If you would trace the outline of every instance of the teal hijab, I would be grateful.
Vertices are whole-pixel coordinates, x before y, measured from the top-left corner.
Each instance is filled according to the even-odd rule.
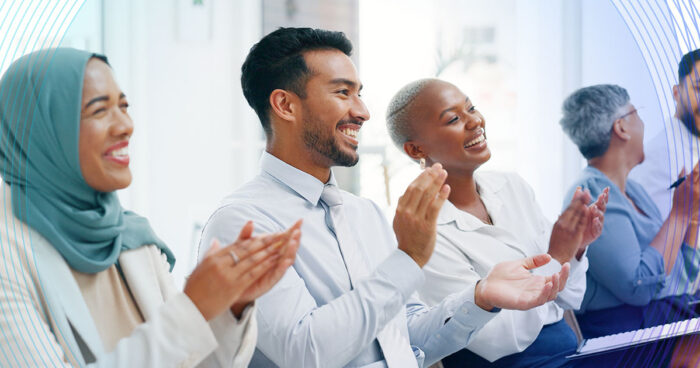
[[[14,214],[49,240],[73,269],[85,273],[98,273],[117,263],[120,252],[155,243],[166,256],[172,270],[175,260],[173,254],[155,234],[146,219],[122,208],[115,192],[100,192],[87,185],[80,168],[78,149],[83,78],[87,62],[93,57],[108,62],[104,56],[70,48],[44,49],[24,56],[11,65],[0,81],[0,177],[11,186],[12,206]]]

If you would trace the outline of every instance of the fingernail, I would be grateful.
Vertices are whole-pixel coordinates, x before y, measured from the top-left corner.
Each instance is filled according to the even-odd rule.
[[[450,191],[450,186],[446,184],[441,188],[441,193],[446,194]]]

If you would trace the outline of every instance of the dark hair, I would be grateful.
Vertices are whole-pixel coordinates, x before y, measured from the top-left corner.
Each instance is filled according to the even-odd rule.
[[[310,28],[280,28],[267,35],[251,48],[242,67],[241,83],[244,95],[248,103],[256,112],[267,135],[271,137],[271,131],[269,115],[269,97],[272,91],[276,89],[289,90],[302,98],[306,98],[305,91],[306,83],[312,73],[305,61],[303,55],[307,51],[330,49],[337,49],[350,57],[352,50],[352,44],[344,33]]]
[[[683,79],[693,71],[694,66],[700,59],[700,49],[696,49],[685,54],[681,59],[679,63],[678,70],[678,78],[679,76],[678,84],[682,83]],[[696,73],[700,72],[700,71],[696,70]]]

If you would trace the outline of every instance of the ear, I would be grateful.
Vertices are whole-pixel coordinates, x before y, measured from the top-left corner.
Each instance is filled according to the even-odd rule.
[[[680,101],[679,96],[680,98],[680,93],[679,88],[680,88],[678,84],[677,84],[672,87],[672,92],[673,98],[677,103]]]
[[[631,137],[631,136],[626,129],[624,119],[618,119],[613,122],[613,134],[623,141],[628,141]]]
[[[404,143],[403,148],[406,154],[410,157],[415,160],[419,160],[422,158],[426,158],[427,156],[420,146],[416,143],[412,141],[408,141]]]
[[[271,112],[283,120],[288,121],[295,121],[296,119],[297,108],[299,107],[298,98],[295,94],[285,90],[279,89],[274,89],[269,96],[269,101],[271,108]]]

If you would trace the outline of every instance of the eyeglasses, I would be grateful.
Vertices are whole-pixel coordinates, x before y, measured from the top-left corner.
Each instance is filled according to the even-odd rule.
[[[614,121],[620,119],[622,119],[630,115],[638,112],[639,110],[644,108],[645,107],[642,106],[638,107],[612,120]]]

